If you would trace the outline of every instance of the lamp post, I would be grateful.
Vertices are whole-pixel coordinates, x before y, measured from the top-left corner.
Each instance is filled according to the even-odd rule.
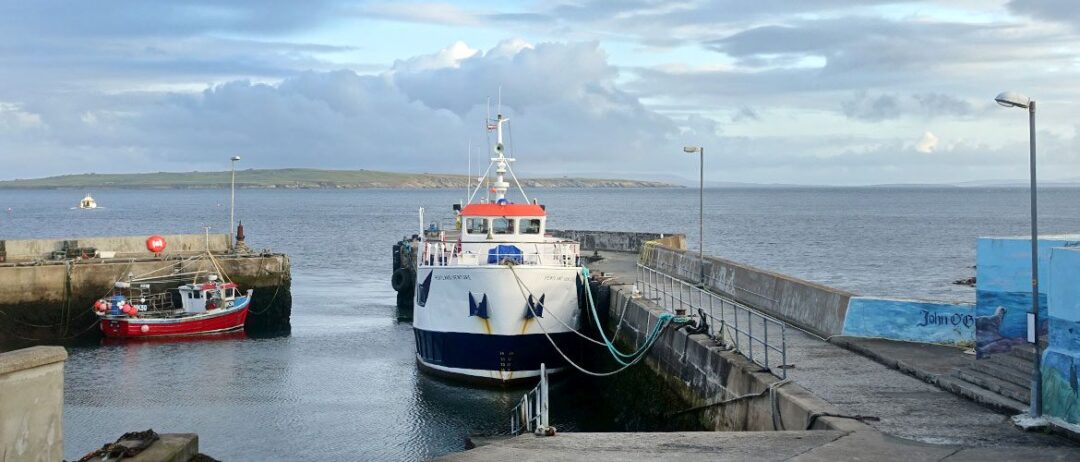
[[[1030,198],[1031,220],[1031,246],[1032,268],[1031,272],[1032,292],[1032,305],[1030,317],[1034,332],[1033,339],[1035,351],[1034,367],[1031,378],[1029,415],[1034,418],[1041,417],[1041,360],[1039,348],[1039,334],[1038,330],[1039,312],[1038,255],[1037,202],[1036,171],[1036,141],[1035,122],[1036,102],[1025,96],[1014,92],[1002,92],[994,99],[1000,106],[1027,109],[1029,114],[1030,168]]]
[[[234,250],[234,242],[233,238],[235,231],[234,221],[235,199],[235,170],[236,162],[240,161],[240,156],[234,156],[230,158],[231,164],[231,173],[230,196],[230,216],[229,239],[229,248]]]
[[[704,148],[700,146],[687,146],[682,149],[687,153],[698,153],[700,158],[699,175],[700,179],[699,186],[699,283],[703,288],[705,284],[704,271],[704,255],[703,238],[704,234],[703,215],[703,191],[704,177],[703,170]]]

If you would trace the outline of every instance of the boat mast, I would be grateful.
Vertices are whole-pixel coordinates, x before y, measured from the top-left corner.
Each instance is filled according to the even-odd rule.
[[[496,203],[502,203],[506,202],[506,193],[509,188],[510,184],[506,182],[504,176],[508,169],[508,164],[516,160],[512,158],[505,157],[504,153],[503,132],[503,125],[510,120],[502,116],[502,114],[497,114],[495,122],[495,127],[497,138],[494,150],[496,156],[491,159],[496,168],[496,178],[492,186],[496,195],[495,199]]]

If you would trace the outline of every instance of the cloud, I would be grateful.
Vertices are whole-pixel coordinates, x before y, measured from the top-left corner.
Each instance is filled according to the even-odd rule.
[[[866,92],[860,92],[853,96],[854,97],[841,103],[842,112],[849,118],[858,119],[869,121],[879,121],[898,118],[901,113],[899,100],[894,96],[890,95],[869,96]]]
[[[25,111],[19,104],[0,102],[0,133],[12,133],[32,129],[41,128],[43,124],[40,114]]]
[[[501,43],[482,55],[476,55],[460,60],[456,67],[418,70],[396,64],[393,70],[394,83],[407,95],[431,108],[445,109],[462,116],[502,88],[504,105],[521,112],[550,103],[573,101],[580,103],[586,111],[601,113],[609,110],[622,111],[635,111],[643,109],[637,99],[616,88],[614,82],[619,70],[608,63],[607,56],[597,43],[542,43],[534,46],[515,41]]]
[[[1039,141],[1055,171],[1074,171],[1080,163],[1077,138],[1068,115],[1077,111],[1080,35],[1072,2],[969,2],[814,0],[796,2],[723,0],[631,1],[570,0],[552,3],[399,3],[363,0],[294,2],[119,0],[98,5],[45,0],[0,4],[0,150],[7,177],[57,173],[56,169],[100,165],[131,170],[208,168],[236,150],[260,165],[460,171],[459,153],[469,137],[483,145],[484,101],[502,89],[503,110],[511,119],[522,170],[531,173],[680,171],[690,159],[668,154],[685,144],[705,144],[710,152],[740,152],[713,173],[734,181],[847,183],[898,182],[955,174],[968,178],[1022,176],[1024,165],[1013,162],[1017,124],[1013,112],[998,110],[989,99],[1002,90],[1017,89],[1045,101]],[[911,138],[930,126],[949,143],[937,144]],[[920,145],[933,150],[933,156],[911,155]]]
[[[740,106],[731,119],[732,122],[738,122],[750,120],[757,121],[761,119],[758,112],[748,106]]]
[[[461,62],[478,54],[480,50],[472,49],[464,41],[458,41],[434,54],[418,56],[398,61],[394,64],[394,69],[402,72],[417,71],[424,71],[448,68],[455,68],[460,67]]]
[[[953,96],[939,93],[922,93],[912,95],[928,116],[965,116],[970,115],[973,111],[973,105],[969,102]]]
[[[925,131],[920,140],[916,143],[915,150],[921,153],[932,153],[936,148],[940,139],[929,131]]]
[[[1020,14],[1047,21],[1067,23],[1080,28],[1080,9],[1074,0],[1010,0],[1007,4],[1008,10],[1015,13]]]
[[[633,168],[648,169],[650,157],[677,144],[680,122],[654,112],[615,85],[616,72],[596,43],[540,43],[533,46],[509,41],[482,53],[460,43],[430,55],[402,61],[392,69],[377,75],[361,75],[351,71],[305,72],[275,84],[237,80],[213,86],[201,92],[95,94],[40,100],[17,111],[34,111],[48,129],[22,146],[24,152],[49,152],[53,161],[67,166],[104,165],[115,170],[154,170],[207,168],[238,152],[249,162],[260,167],[296,166],[424,171],[460,171],[464,158],[463,146],[470,137],[481,143],[486,96],[494,96],[502,83],[504,113],[511,118],[510,147],[521,161],[519,169],[528,174],[565,174],[579,166],[599,166],[616,159]],[[56,173],[36,162],[12,165],[6,175],[19,176]],[[702,143],[717,142],[716,130],[704,116],[691,121]],[[113,152],[125,152],[125,162],[84,162],[85,157],[109,158]],[[453,57],[437,66],[424,60]]]
[[[452,4],[444,3],[410,2],[396,2],[392,3],[374,3],[364,6],[362,12],[373,16],[396,20],[447,25],[470,26],[478,25],[480,21],[476,15]]]
[[[841,112],[849,118],[872,122],[877,122],[896,119],[906,115],[926,118],[947,117],[963,117],[973,114],[973,105],[968,101],[949,95],[938,93],[919,93],[907,96],[884,94],[873,96],[863,91],[858,92],[849,99],[841,102]]]

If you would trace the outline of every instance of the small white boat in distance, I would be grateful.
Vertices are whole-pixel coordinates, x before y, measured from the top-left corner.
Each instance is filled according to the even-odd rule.
[[[88,192],[85,197],[81,200],[78,207],[81,209],[94,209],[98,207],[96,202]]]

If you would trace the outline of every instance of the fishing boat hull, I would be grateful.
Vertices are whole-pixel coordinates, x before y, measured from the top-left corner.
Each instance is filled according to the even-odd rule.
[[[106,316],[101,319],[100,324],[101,329],[105,336],[110,338],[133,339],[184,336],[223,333],[243,329],[249,310],[250,298],[242,298],[234,307],[189,316],[173,318],[138,318]]]
[[[418,272],[414,313],[414,332],[417,362],[424,370],[444,376],[480,383],[505,384],[538,376],[541,362],[553,374],[568,366],[566,356],[575,357],[579,346],[577,330],[582,326],[579,299],[583,285],[580,268],[570,267],[505,266],[492,265],[471,267],[421,267]],[[528,302],[530,295],[533,301],[531,310]]]

